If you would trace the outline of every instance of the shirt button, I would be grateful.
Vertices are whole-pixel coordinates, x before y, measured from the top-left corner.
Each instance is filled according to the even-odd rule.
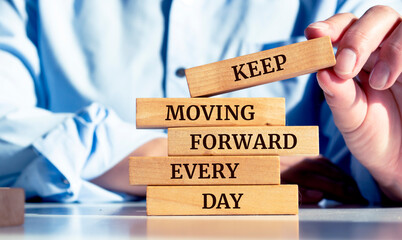
[[[177,77],[180,77],[181,78],[185,76],[185,69],[181,67],[177,69],[175,73]]]

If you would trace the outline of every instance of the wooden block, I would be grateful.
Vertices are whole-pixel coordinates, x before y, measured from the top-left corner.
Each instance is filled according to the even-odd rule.
[[[285,125],[285,98],[188,98],[137,98],[136,117],[137,128],[157,128],[201,126],[247,126],[270,125]]]
[[[23,189],[17,188],[0,188],[0,227],[9,226],[13,226],[22,225],[24,222],[24,214],[25,210],[24,206],[25,200],[25,194]]]
[[[241,185],[239,186],[147,186],[147,214],[150,215],[252,215],[275,214],[298,214],[298,189],[297,185]]]
[[[336,63],[331,42],[329,36],[324,37],[285,46],[238,57],[187,69],[185,71],[191,97],[210,96],[254,86],[262,84],[290,78],[318,71],[318,70],[334,66]]]
[[[131,157],[129,164],[130,184],[135,185],[229,185],[252,184],[280,184],[280,164],[278,156],[216,156],[186,157]]]
[[[168,128],[168,156],[213,155],[307,155],[319,155],[319,139],[318,126],[265,126],[263,127],[210,127],[188,128]]]

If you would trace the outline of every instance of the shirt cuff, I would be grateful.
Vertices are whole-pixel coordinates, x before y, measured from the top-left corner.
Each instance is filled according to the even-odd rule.
[[[42,138],[36,140],[33,144],[34,149],[38,152],[38,159],[32,162],[24,171],[18,180],[30,186],[27,190],[27,197],[36,193],[40,196],[57,201],[78,201],[82,202],[99,201],[122,201],[124,197],[101,188],[89,181],[104,173],[141,145],[155,138],[167,136],[162,130],[137,130],[134,125],[126,123],[119,119],[115,113],[97,104],[92,104],[71,118],[65,120]]]

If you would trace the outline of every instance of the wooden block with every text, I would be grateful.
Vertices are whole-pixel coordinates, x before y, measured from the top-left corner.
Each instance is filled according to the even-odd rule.
[[[186,156],[182,157],[130,157],[129,164],[130,184],[135,185],[224,185],[257,184],[280,184],[280,164],[278,156]]]
[[[147,214],[150,215],[250,215],[281,214],[298,214],[298,185],[241,185],[239,186],[147,186]]]
[[[200,126],[246,126],[269,125],[277,125],[281,126],[285,125],[285,98],[137,98],[136,117],[137,128],[158,128]]]
[[[210,96],[254,86],[294,77],[301,75],[315,72],[321,69],[327,68],[335,65],[336,62],[330,38],[329,36],[315,39],[255,53],[191,68],[185,70],[187,80],[191,97]]]
[[[168,128],[168,156],[216,155],[309,155],[319,155],[319,139],[318,126],[269,126],[251,127],[248,126],[244,127],[214,127]]]
[[[17,188],[0,188],[0,227],[22,225],[24,222],[24,214],[25,210],[24,208],[25,198],[25,194],[23,189]]]

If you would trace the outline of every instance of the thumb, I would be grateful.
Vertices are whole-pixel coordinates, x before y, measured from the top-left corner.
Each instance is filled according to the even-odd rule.
[[[359,84],[352,79],[342,79],[337,76],[332,69],[327,69],[323,70],[320,70],[317,74],[318,83],[323,91],[327,102],[332,112],[334,119],[334,121],[338,128],[343,133],[347,133],[355,131],[363,122],[367,113],[367,99],[363,90]]]

